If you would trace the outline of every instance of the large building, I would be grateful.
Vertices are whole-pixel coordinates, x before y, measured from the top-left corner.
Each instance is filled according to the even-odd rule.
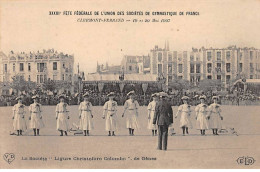
[[[11,82],[13,77],[17,77],[24,80],[29,81],[36,82],[38,85],[49,79],[57,81],[66,81],[73,82],[73,77],[74,55],[63,54],[62,52],[59,53],[53,49],[48,50],[44,50],[41,52],[31,52],[27,53],[23,52],[19,53],[15,53],[12,51],[6,56],[2,51],[0,54],[0,82],[6,83]]]
[[[151,74],[163,79],[167,85],[176,79],[181,79],[190,81],[191,84],[197,85],[203,79],[219,80],[228,88],[234,81],[242,78],[249,79],[260,79],[260,50],[253,48],[239,48],[235,46],[231,46],[226,48],[205,48],[203,47],[199,49],[194,48],[190,51],[177,51],[169,49],[169,44],[167,41],[164,48],[160,48],[156,46],[151,50],[147,56],[141,55],[132,56],[128,55],[124,55],[120,65],[115,66],[103,65],[97,64],[97,74],[119,74],[122,78],[124,74]],[[18,53],[11,52],[7,55],[0,51],[0,83],[4,86],[12,81],[14,76],[27,81],[32,81],[40,84],[49,79],[57,81],[68,81],[73,83],[73,76],[74,56],[57,52],[52,49],[48,50],[43,50],[42,52]]]
[[[249,79],[260,79],[260,50],[253,48],[238,48],[235,46],[231,46],[229,47],[220,49],[216,48],[204,48],[202,47],[199,51],[202,57],[203,57],[202,62],[202,78],[211,79],[215,79],[220,80],[227,86],[231,82],[238,79],[242,78]]]
[[[108,65],[108,63],[105,64],[107,65],[101,64],[100,65],[97,61],[97,64],[96,73],[101,74],[118,74],[122,73],[122,70],[121,65]]]
[[[125,74],[137,74],[135,73],[143,74],[150,73],[150,58],[149,54],[148,56],[141,55],[143,56],[137,56],[125,55],[122,60],[121,63],[122,68]]]
[[[166,77],[167,83],[172,81],[174,79],[183,79],[187,80],[188,78],[188,52],[186,51],[181,52],[175,51],[170,51],[168,47],[166,46],[163,50],[162,48],[158,48],[158,46],[155,46],[155,48],[150,50],[151,64],[151,73],[154,74],[161,75],[165,77]]]
[[[150,57],[148,56],[138,56],[124,55],[121,61],[121,65],[108,65],[108,63],[104,64],[101,64],[97,63],[96,72],[96,73],[101,74],[138,74],[136,73],[143,74],[150,73]]]
[[[39,83],[42,83],[48,79],[57,80],[72,81],[74,61],[74,56],[66,54],[59,53],[53,49],[48,50],[44,50],[41,52],[37,51],[36,53],[32,52],[28,53],[23,52],[19,53],[15,53],[11,51],[7,56],[3,53],[0,54],[0,63],[1,61],[0,70],[0,82],[6,82],[12,81],[12,77],[17,76],[27,81],[31,81]]]
[[[169,49],[169,44],[167,41],[163,49],[156,46],[152,49],[151,49],[148,56],[137,56],[124,55],[120,66],[116,66],[116,70],[111,70],[108,65],[97,65],[97,73],[102,74],[118,74],[122,73],[127,74],[154,74],[161,78],[165,78],[167,85],[176,79],[188,80],[194,86],[198,85],[200,81],[205,79],[216,80],[220,80],[227,89],[234,81],[242,78],[251,79],[260,79],[260,50],[253,48],[239,48],[235,46],[230,46],[226,48],[194,48],[190,51],[177,51]]]
[[[260,79],[260,50],[253,48],[237,48],[236,46],[232,46],[225,48],[220,49],[216,48],[203,48],[197,49],[193,48],[192,51],[173,51],[169,50],[169,45],[166,44],[165,48],[158,48],[158,46],[154,46],[156,47],[150,51],[151,63],[150,62],[151,69],[151,73],[160,76],[164,76],[166,79],[166,84],[168,84],[174,79],[181,79],[188,80],[195,85],[199,82],[204,79],[217,79],[221,81],[226,87],[230,84],[230,81],[241,78],[256,79]]]

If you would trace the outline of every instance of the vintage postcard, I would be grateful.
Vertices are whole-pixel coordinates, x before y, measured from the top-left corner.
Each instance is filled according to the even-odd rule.
[[[36,1],[30,0],[0,0],[0,159],[0,168],[5,169],[137,169],[258,169],[260,165],[260,38],[260,0],[210,0],[186,0],[182,1],[172,0],[151,1],[145,0],[113,0],[109,1],[101,0]]]

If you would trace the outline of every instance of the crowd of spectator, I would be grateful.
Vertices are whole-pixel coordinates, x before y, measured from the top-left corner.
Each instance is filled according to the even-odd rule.
[[[94,106],[103,106],[108,99],[107,95],[110,90],[105,90],[100,93],[95,89],[92,90],[86,89],[81,93],[78,94],[62,93],[66,95],[66,102],[70,105],[78,105],[83,99],[82,95],[87,91],[90,92],[90,100]],[[205,93],[203,92],[185,92],[177,91],[175,92],[169,92],[169,101],[172,106],[178,106],[182,103],[181,98],[185,95],[191,98],[189,102],[192,106],[199,104],[199,96],[203,94],[207,97],[206,101],[207,105],[212,103],[212,96],[217,95],[211,91]],[[259,105],[259,99],[256,95],[249,92],[249,93],[238,95],[230,94],[232,95],[218,95],[220,97],[219,102],[220,104],[231,105]],[[40,97],[40,103],[43,105],[56,105],[58,102],[58,94],[49,95],[42,92],[37,93]],[[140,106],[147,106],[151,99],[151,94],[155,92],[148,91],[144,95],[140,89],[135,91],[137,92],[136,96],[136,100],[139,102]],[[7,96],[0,96],[0,106],[12,106],[16,103],[16,99],[17,95],[9,95]],[[127,98],[126,93],[131,90],[125,90],[124,92],[116,91],[115,94],[115,101],[117,101],[118,105],[123,105]],[[32,97],[33,95],[32,93],[29,93],[21,95],[23,99],[23,103],[27,106],[33,103]]]

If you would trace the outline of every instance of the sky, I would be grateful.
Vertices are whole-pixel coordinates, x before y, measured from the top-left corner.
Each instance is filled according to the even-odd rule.
[[[152,48],[156,45],[163,48],[166,40],[169,42],[170,50],[182,51],[183,50],[190,51],[192,47],[199,48],[203,46],[208,47],[222,48],[232,45],[260,48],[260,11],[260,0],[249,0],[245,1],[239,0],[207,0],[190,1],[186,0],[182,1],[165,0],[159,1],[148,1],[140,0],[124,1],[113,0],[108,2],[103,0],[89,1],[47,1],[10,1],[0,0],[0,50],[7,54],[12,50],[15,52],[27,52],[53,48],[58,51],[70,54],[74,54],[75,62],[75,67],[79,62],[81,70],[87,73],[95,72],[97,62],[116,65],[120,64],[123,55],[147,55]],[[49,11],[66,11],[64,10],[73,11],[77,10],[92,11],[176,11],[198,11],[200,15],[196,16],[145,16],[64,16],[66,15],[53,16],[49,15]],[[123,23],[97,23],[77,22],[77,18],[101,18],[146,19],[171,19],[169,23],[154,22],[144,23],[125,22]]]

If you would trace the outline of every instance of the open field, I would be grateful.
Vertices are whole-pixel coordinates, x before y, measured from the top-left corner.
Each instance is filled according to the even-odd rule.
[[[152,137],[151,132],[147,128],[147,112],[146,107],[140,107],[139,120],[141,127],[140,131],[135,131],[135,136],[128,136],[128,131],[125,127],[125,118],[120,117],[124,108],[119,107],[118,114],[118,121],[120,126],[120,130],[116,132],[117,137],[108,137],[105,128],[105,120],[101,119],[102,113],[102,107],[93,107],[94,123],[94,129],[89,137],[79,136],[74,136],[72,132],[66,137],[60,137],[59,133],[56,129],[55,111],[55,106],[43,106],[43,115],[45,126],[41,131],[41,136],[34,137],[32,131],[26,135],[18,137],[14,135],[9,135],[12,130],[11,107],[0,107],[0,132],[1,144],[0,151],[1,157],[6,153],[15,153],[15,159],[10,165],[1,158],[0,159],[0,167],[3,168],[259,168],[260,166],[260,106],[222,106],[222,114],[224,118],[223,125],[228,128],[235,128],[239,136],[228,133],[217,136],[213,136],[211,130],[206,131],[207,136],[200,136],[200,132],[194,128],[189,130],[190,135],[186,136],[181,135],[182,131],[179,127],[179,118],[174,119],[174,126],[177,134],[174,136],[169,136],[168,145],[168,151],[160,151],[156,150],[157,144],[157,137]],[[240,165],[235,161],[239,158],[245,156],[253,157],[256,161],[253,165]],[[70,123],[78,123],[78,106],[70,106]],[[86,157],[102,158],[102,160],[85,161],[87,160],[73,160],[74,156],[75,158]],[[21,160],[30,157],[45,157],[47,161],[37,160]],[[126,160],[106,160],[106,157],[120,158]],[[195,127],[195,114],[193,110],[192,122]],[[142,160],[142,157],[152,158],[157,160]],[[59,156],[61,158],[71,158],[71,160],[58,160]],[[173,107],[175,113],[178,107]],[[139,160],[134,160],[136,156]],[[27,112],[26,120],[29,114]]]

